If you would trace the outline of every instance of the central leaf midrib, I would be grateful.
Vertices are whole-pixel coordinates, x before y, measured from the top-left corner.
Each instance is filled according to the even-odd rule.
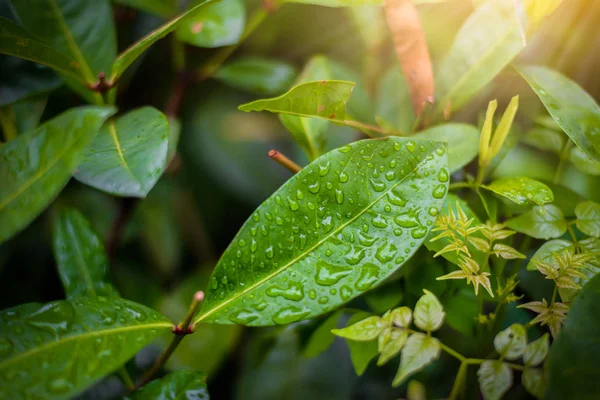
[[[167,327],[171,328],[173,324],[166,322],[157,323],[141,325],[129,326],[84,333],[79,335],[75,335],[69,336],[60,340],[47,343],[39,347],[36,347],[19,354],[12,358],[0,362],[0,370],[11,364],[53,347],[59,346],[78,339],[86,339],[102,335],[103,334],[111,335],[129,331],[150,329],[154,328]]]
[[[236,295],[214,307],[198,317],[194,322],[195,324],[205,319],[210,315],[241,297],[247,293],[255,289],[296,263],[306,257],[328,240],[328,239],[348,226],[369,210],[379,201],[392,190],[402,183],[419,168],[422,164],[426,162],[426,157],[423,157],[423,160],[418,163],[413,169],[394,185],[384,192],[354,217],[344,224],[333,230],[320,241],[299,256],[295,258],[280,268],[267,276],[256,283],[251,285],[246,289],[240,292]]]
[[[142,183],[138,180],[129,167],[129,166],[125,159],[124,154],[121,147],[117,133],[115,121],[110,121],[108,128],[115,145],[117,152],[122,164],[135,183],[137,183],[141,189],[142,187]]]

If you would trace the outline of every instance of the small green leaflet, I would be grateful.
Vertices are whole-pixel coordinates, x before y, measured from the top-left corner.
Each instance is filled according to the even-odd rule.
[[[145,385],[141,388],[133,393],[131,400],[161,399],[182,400],[208,400],[210,399],[206,383],[206,373],[194,371],[179,370],[168,374]]]
[[[550,188],[546,185],[533,179],[526,177],[508,177],[506,178],[501,178],[487,185],[482,187],[504,197],[505,197],[519,205],[525,205],[529,203],[534,203],[541,206],[554,201],[554,196]]]
[[[435,295],[424,288],[424,295],[420,297],[415,306],[414,313],[414,323],[418,328],[429,332],[438,330],[442,326],[445,315],[441,304]]]
[[[112,107],[81,107],[72,109],[46,122],[34,130],[21,135],[0,147],[0,180],[2,187],[0,194],[0,243],[21,230],[43,211],[48,204],[53,200],[67,183],[75,169],[80,163],[85,149],[93,139],[105,120],[115,112]]]
[[[159,111],[151,107],[143,107],[121,116],[105,125],[85,153],[83,161],[75,174],[76,179],[91,186],[115,195],[141,197],[145,197],[160,177],[166,165],[169,136],[169,128],[166,116]]]
[[[213,48],[231,45],[238,43],[243,34],[246,21],[246,15],[245,2],[241,0],[220,0],[198,10],[179,24],[176,31],[176,36],[178,40],[198,47]],[[201,3],[205,0],[195,0],[190,2],[190,9]]]
[[[567,229],[567,223],[560,209],[556,206],[552,204],[547,204],[543,206],[535,206],[530,210],[505,222],[506,226],[516,231],[538,239],[546,239],[557,238],[563,235]]]
[[[513,373],[508,365],[500,361],[493,360],[489,360],[482,363],[477,373],[480,387],[484,400],[500,400],[503,396],[510,388],[513,382]]]
[[[596,238],[600,238],[600,204],[590,201],[585,201],[578,204],[575,209],[575,213],[577,217],[575,222],[578,229],[582,232],[588,235]]]
[[[293,81],[297,73],[296,68],[292,65],[281,61],[270,59],[253,57],[249,58],[239,59],[223,66],[215,73],[214,78],[233,87],[251,92],[266,95],[276,95],[283,92],[289,88]]]
[[[524,326],[517,324],[512,324],[510,327],[498,333],[494,339],[494,346],[497,352],[507,360],[514,360],[520,358],[524,351],[527,343],[527,332]]]
[[[68,299],[85,296],[92,297],[96,296],[119,297],[118,293],[109,281],[107,276],[108,260],[106,256],[102,240],[92,228],[90,224],[80,212],[75,209],[65,209],[60,211],[56,219],[53,238],[53,247],[60,277]]]
[[[413,333],[407,340],[402,349],[401,354],[400,367],[393,381],[392,385],[396,387],[402,384],[411,375],[421,370],[433,362],[439,357],[441,350],[441,344],[438,339],[421,333]]]
[[[0,391],[4,398],[17,400],[34,398],[53,399],[71,398],[104,376],[116,370],[159,335],[169,332],[173,326],[167,319],[151,309],[127,300],[99,297],[94,299],[86,298],[64,301],[57,301],[45,304],[30,303],[0,312],[0,350],[0,376]]]
[[[310,82],[297,85],[284,94],[278,97],[270,99],[259,100],[239,106],[239,110],[247,112],[254,111],[267,111],[277,113],[289,114],[304,117],[315,117],[340,122],[344,122],[346,115],[346,104],[356,83],[345,81],[325,80],[318,82]]]
[[[445,146],[439,143],[390,137],[382,139],[358,141],[324,155],[300,171],[258,208],[244,225],[223,255],[213,273],[201,312],[195,322],[236,323],[257,326],[289,323],[326,313],[375,286],[400,267],[417,250],[429,231],[446,194],[449,179]],[[408,219],[414,222],[407,228],[402,226]]]
[[[533,367],[537,366],[543,362],[547,355],[549,350],[549,336],[546,332],[542,337],[536,340],[531,342],[525,347],[523,355],[523,360],[525,365],[529,367]]]
[[[559,73],[548,68],[536,66],[525,66],[517,70],[529,84],[557,123],[581,150],[593,160],[600,162],[600,108],[593,98],[582,89],[578,84]]]
[[[350,358],[354,369],[357,375],[360,376],[364,373],[371,360],[377,356],[378,352],[378,348],[377,341],[362,342],[347,340],[346,342],[350,352]],[[347,322],[347,327],[354,325],[362,320],[371,316],[371,314],[364,312],[360,312],[353,315]]]

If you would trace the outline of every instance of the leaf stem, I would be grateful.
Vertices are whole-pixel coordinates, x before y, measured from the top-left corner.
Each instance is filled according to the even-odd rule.
[[[449,190],[453,190],[463,188],[476,188],[477,186],[476,184],[467,182],[458,182],[454,183],[451,183],[449,186]]]
[[[469,363],[463,361],[460,366],[457,374],[450,394],[447,400],[454,400],[458,398],[459,391],[461,390],[464,385],[464,382]]]
[[[566,161],[569,157],[569,153],[572,147],[573,143],[571,140],[567,140],[560,154],[559,158],[559,162],[553,178],[553,183],[558,184],[562,178],[562,176]]]
[[[126,368],[124,366],[119,369],[118,373],[128,390],[132,391],[135,387],[135,385]]]
[[[553,306],[556,300],[556,298],[558,291],[558,286],[555,284],[553,291],[551,302],[551,307]]]
[[[293,173],[298,173],[302,168],[297,164],[281,153],[276,150],[270,150],[268,154],[271,159],[272,159]]]
[[[567,229],[571,238],[573,241],[577,249],[579,248],[579,243],[575,233],[573,229],[572,224],[567,224]]]
[[[14,112],[12,105],[8,105],[0,108],[0,125],[3,131],[4,137],[7,142],[12,140],[17,137],[18,133],[16,126],[16,120]]]
[[[187,313],[182,322],[175,326],[173,330],[174,335],[168,347],[159,357],[151,368],[134,388],[134,390],[138,389],[152,380],[157,373],[161,370],[186,335],[193,333],[193,329],[190,324],[200,304],[204,298],[204,293],[201,291],[197,291],[194,295]]]
[[[462,363],[464,363],[468,361],[468,359],[461,354],[459,353],[455,350],[444,344],[440,342],[441,349],[457,359]]]

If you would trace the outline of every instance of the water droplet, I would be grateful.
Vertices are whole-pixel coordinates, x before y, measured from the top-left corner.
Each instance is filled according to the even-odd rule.
[[[259,315],[252,311],[243,309],[233,313],[229,316],[229,320],[235,323],[240,324],[248,324],[255,320],[259,318]]]
[[[300,190],[298,189],[296,192],[296,198],[300,200],[304,198],[304,193]]]
[[[351,250],[344,258],[347,263],[351,265],[357,265],[365,256],[365,249],[352,246]]]
[[[290,209],[293,211],[295,211],[299,209],[299,205],[297,201],[288,197],[287,200],[289,204]]]
[[[350,151],[351,150],[351,146],[350,145],[346,145],[344,146],[339,148],[338,150],[343,153],[346,153]]]
[[[340,289],[340,296],[344,301],[349,299],[351,297],[352,293],[352,289],[349,287],[345,285],[342,285]]]
[[[370,179],[370,183],[372,187],[375,192],[383,192],[386,188],[386,186],[383,182],[375,180],[376,179]]]
[[[386,218],[380,215],[378,215],[372,219],[372,225],[378,228],[384,228],[388,226],[388,223]]]
[[[315,194],[319,192],[320,190],[320,183],[318,180],[308,186],[308,189],[310,193]]]
[[[265,249],[265,255],[268,259],[272,259],[274,256],[274,250],[272,245]]]
[[[408,141],[405,146],[407,150],[411,153],[413,153],[415,151],[416,147],[416,143],[412,141]]]
[[[60,394],[66,393],[70,391],[73,387],[72,383],[65,378],[57,378],[50,381],[47,386],[49,391],[53,393]]]
[[[315,276],[315,280],[317,284],[324,286],[330,286],[335,284],[343,278],[351,273],[352,269],[348,267],[337,266],[321,261],[317,262],[317,270]]]
[[[258,311],[263,311],[268,305],[268,303],[264,300],[252,307]]]
[[[342,183],[348,182],[349,176],[346,172],[342,171],[339,175],[339,181]]]
[[[378,249],[375,256],[382,264],[384,264],[392,260],[394,257],[398,249],[397,248],[393,243],[389,243],[381,246]]]
[[[424,237],[427,233],[427,228],[424,226],[420,226],[411,230],[411,236],[416,239],[419,239]]]
[[[4,357],[9,355],[12,351],[13,349],[13,345],[10,339],[4,337],[0,337],[0,357]]]
[[[445,154],[445,150],[444,147],[438,147],[435,151],[438,156],[443,156]]]
[[[258,222],[260,219],[260,215],[258,211],[257,211],[253,213],[252,217],[253,221]]]
[[[337,189],[336,188],[335,193],[336,202],[341,205],[342,203],[343,205],[344,198],[343,191],[339,189]]]
[[[449,180],[449,176],[448,172],[445,168],[441,168],[437,176],[438,180],[445,183],[446,182]]]
[[[290,282],[287,288],[283,288],[276,286],[269,287],[266,291],[266,294],[271,297],[276,297],[280,296],[293,301],[299,301],[304,298],[303,285],[301,282]]]
[[[315,299],[316,297],[316,291],[313,289],[312,288],[309,292],[309,296],[311,299]]]
[[[377,238],[376,237],[372,237],[363,232],[359,232],[358,234],[358,238],[359,242],[362,246],[369,247],[373,245],[377,240]]]
[[[290,308],[285,308],[281,310],[273,316],[273,321],[278,324],[287,324],[298,321],[308,315],[310,311],[302,308],[294,307],[288,307]]]
[[[387,195],[388,201],[393,205],[402,207],[406,205],[407,204],[407,200],[401,196],[393,192],[393,190],[387,193]]]
[[[321,222],[324,232],[329,232],[332,228],[333,230],[333,221],[331,216],[328,216],[321,221]]]
[[[319,165],[319,175],[322,177],[327,175],[329,171],[330,167],[330,162],[328,161],[323,165]]]
[[[389,181],[393,181],[396,177],[396,173],[393,171],[389,171],[385,174],[385,178]]]
[[[379,274],[379,268],[373,264],[367,263],[361,268],[361,272],[360,276],[354,286],[359,290],[363,291],[368,289],[378,280]]]
[[[394,218],[394,222],[400,226],[404,228],[410,228],[414,227],[419,226],[419,222],[415,221],[413,217],[406,215],[399,215]]]
[[[329,299],[329,298],[325,296],[318,298],[318,303],[320,304],[324,304],[328,303]]]
[[[443,184],[438,184],[434,189],[432,193],[433,197],[440,199],[444,197],[446,193],[447,189],[445,185]]]
[[[439,210],[435,207],[429,207],[428,210],[429,215],[432,216],[436,216],[438,214]]]

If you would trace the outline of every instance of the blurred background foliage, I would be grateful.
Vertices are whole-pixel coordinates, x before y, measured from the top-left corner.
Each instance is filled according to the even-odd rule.
[[[193,292],[204,288],[215,262],[253,210],[292,175],[267,157],[269,149],[277,149],[304,166],[309,160],[274,114],[237,112],[237,106],[258,96],[214,80],[190,85],[182,103],[179,121],[181,138],[173,162],[147,197],[134,205],[120,245],[112,249],[110,275],[121,296],[155,308],[176,321],[184,315]],[[392,389],[390,383],[395,367],[391,363],[382,369],[370,364],[363,376],[355,376],[346,344],[339,338],[323,353],[310,359],[310,337],[325,317],[318,321],[306,321],[284,327],[254,329],[237,326],[203,325],[195,335],[185,340],[168,366],[207,371],[211,396],[217,399],[392,399],[404,394],[407,387]],[[370,122],[377,107],[378,115],[395,115],[392,102],[380,88],[389,87],[400,74],[390,38],[372,44],[370,29],[368,10],[350,13],[348,9],[289,4],[272,14],[245,42],[229,61],[248,56],[264,57],[286,62],[297,72],[317,53],[351,70],[358,78],[358,90],[363,91],[360,121]],[[23,232],[0,246],[0,309],[32,301],[46,302],[64,297],[51,249],[52,222],[59,205],[78,207],[104,239],[127,208],[127,200],[110,196],[73,180],[57,201]],[[595,99],[600,99],[600,75],[596,72],[600,42],[600,2],[593,0],[567,0],[544,24],[520,55],[519,62],[547,65],[578,81]],[[477,308],[472,290],[460,283],[435,280],[445,269],[422,248],[422,259],[430,259],[427,269],[408,263],[396,279],[346,306],[380,313],[401,303],[412,306],[425,286],[439,297],[447,311],[448,323],[440,333],[446,343],[465,353],[479,342],[463,340],[474,331]],[[531,123],[544,109],[526,83],[509,68],[455,116],[452,121],[480,121],[488,101],[494,98],[505,104],[516,93],[521,93],[521,111],[518,117],[518,137],[495,172],[495,176],[525,175],[551,183],[559,156],[529,146],[526,138],[545,126]],[[26,87],[28,96],[14,105],[17,124],[21,131],[82,102],[50,69],[8,56],[0,56],[0,98],[4,104],[24,96]],[[117,104],[121,112],[149,104],[163,110],[174,78],[171,37],[155,44],[122,78]],[[461,25],[474,8],[471,0],[449,0],[435,4],[418,6],[434,65],[445,55]],[[127,0],[112,3],[120,51],[164,22],[164,18],[126,6]],[[432,398],[446,395],[452,386],[456,361],[444,355],[440,361],[414,377],[426,385]],[[575,164],[568,165],[562,179],[575,201],[582,196],[600,202],[600,177],[581,173]],[[539,274],[524,270],[519,276],[524,294],[532,298],[549,298],[553,286]],[[355,130],[331,125],[327,134],[329,150],[362,137]],[[215,50],[186,44],[189,67],[200,67]],[[167,338],[138,355],[137,364],[147,365],[166,343]],[[529,321],[526,311],[508,307],[504,321]],[[103,395],[110,397],[114,377],[101,382]],[[528,396],[519,384],[509,393],[510,399]],[[0,16],[14,18],[6,1],[1,0]],[[348,316],[337,315],[332,324],[344,325]],[[257,8],[258,1],[247,0],[246,10]],[[532,340],[540,335],[531,329]]]

